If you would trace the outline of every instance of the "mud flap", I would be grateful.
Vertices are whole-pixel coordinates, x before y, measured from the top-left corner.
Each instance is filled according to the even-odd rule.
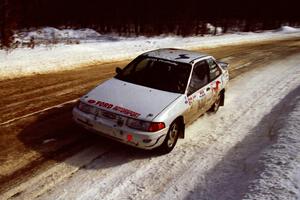
[[[221,92],[220,106],[224,106],[225,96],[225,92]]]
[[[181,129],[179,134],[179,138],[184,139],[185,131],[185,124],[183,123],[182,122],[181,126],[180,130]]]

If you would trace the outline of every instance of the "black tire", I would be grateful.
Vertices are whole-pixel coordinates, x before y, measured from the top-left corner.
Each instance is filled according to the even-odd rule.
[[[214,113],[216,113],[218,110],[220,106],[221,100],[223,97],[221,95],[224,95],[222,94],[218,96],[217,100],[215,101],[209,110],[209,112]]]
[[[181,127],[179,121],[177,121],[179,120],[175,121],[171,124],[166,137],[164,141],[160,147],[159,146],[159,150],[162,154],[166,154],[172,151],[176,144],[180,133]]]

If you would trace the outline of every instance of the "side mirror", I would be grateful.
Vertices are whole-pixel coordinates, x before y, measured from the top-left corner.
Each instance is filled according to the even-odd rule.
[[[217,61],[218,64],[222,69],[227,70],[229,66],[229,64],[225,62],[219,61]]]
[[[117,67],[115,70],[116,73],[119,74],[123,71],[120,67]]]

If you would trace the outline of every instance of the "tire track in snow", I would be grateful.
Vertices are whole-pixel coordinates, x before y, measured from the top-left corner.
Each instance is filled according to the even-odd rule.
[[[75,103],[78,99],[78,98],[71,100],[60,104],[45,108],[41,110],[40,110],[30,113],[27,114],[19,117],[13,118],[4,122],[1,122],[0,125],[1,126],[9,124],[19,120],[22,119],[32,116],[45,112],[51,110],[55,108],[59,108],[69,104],[71,104]]]
[[[0,199],[7,199],[11,197],[15,197],[17,199],[32,199],[37,197],[56,185],[63,180],[68,177],[75,173],[83,167],[94,160],[96,158],[104,154],[109,151],[109,146],[96,147],[98,146],[93,146],[86,149],[78,154],[67,159],[63,163],[57,164],[57,165],[42,173],[26,182],[22,183],[16,187],[0,195]]]
[[[256,108],[248,106],[255,105],[255,101],[249,101],[245,106],[236,99],[236,95],[231,95],[227,100],[227,105],[222,109],[220,113],[224,113],[222,110],[228,106],[228,99],[231,104],[236,103],[237,113],[231,113],[227,115],[207,116],[202,117],[196,122],[188,128],[188,134],[186,139],[179,141],[178,145],[171,154],[170,156],[166,156],[151,158],[143,158],[125,153],[123,155],[121,148],[105,154],[113,157],[107,158],[106,163],[109,163],[109,159],[113,160],[131,159],[136,161],[119,162],[121,166],[111,166],[110,169],[100,175],[92,177],[93,174],[85,180],[89,181],[91,177],[95,182],[100,184],[112,183],[116,188],[110,189],[105,186],[103,191],[99,190],[94,193],[95,185],[91,184],[89,188],[85,188],[79,191],[74,190],[73,197],[80,196],[84,198],[91,197],[92,193],[105,198],[129,197],[142,197],[146,198],[157,192],[164,190],[171,185],[172,181],[176,175],[180,174],[185,170],[190,167],[192,162],[199,155],[206,156],[204,152],[212,145],[219,142],[219,137],[225,134],[220,132],[221,127],[225,127],[226,132],[231,130],[233,124],[239,122],[239,116],[243,116],[244,107],[248,107],[248,111]],[[34,197],[41,194],[45,192],[45,198],[50,193],[65,194],[61,196],[67,198],[72,195],[68,189],[63,189],[61,193],[56,190],[60,187],[65,187],[68,183],[72,188],[71,179],[81,173],[83,178],[88,171],[86,166],[66,175],[63,179],[59,179],[62,184],[57,184],[59,181],[54,184],[46,185],[44,189],[40,192],[28,192]],[[101,165],[103,158],[100,158],[90,164],[87,163],[88,168]],[[217,126],[213,120],[219,120],[224,126]],[[116,167],[125,167],[117,172]],[[222,155],[222,152],[214,152],[213,155],[216,154]],[[147,172],[152,175],[147,176],[142,174]],[[261,91],[257,91],[254,96],[259,95]],[[47,190],[53,186],[55,187],[47,193]],[[155,176],[157,180],[152,180],[153,173]],[[156,189],[163,186],[166,187],[165,189]],[[246,92],[244,87],[240,92]],[[76,179],[81,183],[84,184],[80,179]],[[146,188],[140,183],[145,183]],[[23,194],[27,194],[27,188]],[[118,159],[117,158],[118,154],[121,154]],[[181,161],[175,160],[177,157]],[[229,84],[235,84],[234,81]],[[185,167],[181,162],[184,162]],[[143,191],[146,194],[142,195]],[[101,171],[104,169],[97,169]],[[27,195],[20,195],[19,197],[23,196]],[[178,169],[174,169],[176,166]],[[112,177],[110,180],[108,177]],[[153,182],[154,186],[151,185]],[[59,169],[63,170],[64,168]]]
[[[142,180],[138,177],[134,176],[134,179],[128,179],[131,180],[127,182],[134,183],[136,184],[128,184],[124,187],[122,187],[122,191],[124,192],[121,196],[125,196],[129,194],[132,199],[138,198],[142,198],[142,200],[145,196],[141,195],[143,196],[136,197],[135,194],[136,190],[135,185],[142,185],[142,187],[144,190],[145,188],[149,189],[149,187],[143,186],[144,184],[145,186],[145,180],[153,180],[153,173],[152,173],[148,171],[147,174],[150,174],[149,177],[146,175],[143,176],[143,181],[142,181],[138,184],[133,181],[136,180]],[[193,144],[192,146],[196,148],[192,149],[195,151],[198,147],[198,153],[194,152],[194,154],[183,155],[182,158],[183,158],[190,161],[188,163],[194,159],[201,151],[205,150],[203,143],[202,145]],[[240,119],[241,121],[240,116],[242,116],[245,112],[249,112],[257,103],[256,101],[252,101],[250,106],[245,107],[247,109],[240,112],[240,115],[236,116],[232,123],[225,126],[223,126],[227,128],[232,126],[232,124],[237,123]],[[265,93],[260,95],[259,98],[256,99],[257,101],[266,95],[268,92],[273,86],[274,85],[267,85],[269,86],[265,89]],[[153,171],[160,175],[159,171],[163,171],[166,172],[166,170],[162,168],[162,170],[160,170],[160,166],[156,167],[149,168]],[[180,174],[183,170],[178,169],[176,173],[173,169],[172,174],[171,176],[175,174]],[[188,154],[186,152],[190,152],[188,147],[184,148],[189,150],[183,150],[182,148],[179,150],[185,152],[184,154]],[[111,195],[106,199],[114,199],[110,197],[112,196],[115,198],[119,197],[115,195]],[[175,160],[174,162],[170,161],[170,162],[172,166],[176,165],[176,164]],[[150,185],[158,185],[159,187],[163,186],[156,183],[157,184],[153,183]],[[206,143],[206,145],[211,140],[209,137]],[[116,188],[115,190],[118,190],[118,193],[120,193],[120,188]],[[191,146],[191,143],[188,143],[187,146]],[[177,160],[180,160],[181,158],[176,157]],[[154,191],[158,191],[157,187]],[[138,193],[143,193],[140,191],[138,191]],[[203,138],[203,134],[202,136],[201,140]],[[154,178],[155,180],[155,176],[154,174]],[[175,154],[178,153],[177,151]],[[148,198],[151,198],[151,194],[150,197]],[[192,138],[195,139],[195,137]],[[182,165],[182,163],[179,164]],[[166,173],[163,174],[166,175]],[[190,142],[193,140],[189,141]],[[167,160],[169,159],[164,159]]]
[[[171,179],[171,183],[162,187],[164,189],[175,185],[175,191],[178,191],[178,188],[176,188],[176,181],[180,182],[181,178],[184,177],[185,171],[191,168],[199,168],[199,166],[203,167],[201,175],[202,173],[210,169],[210,165],[211,167],[221,159],[223,155],[223,151],[221,151],[220,147],[216,148],[214,145],[212,148],[208,147],[207,143],[205,149],[197,149],[197,151],[191,151],[187,150],[187,156],[189,159],[189,163],[195,163],[195,160],[200,161],[196,164],[191,166],[192,165],[185,166],[180,163],[176,166],[173,167],[182,169],[175,171],[174,169],[171,174],[172,178]],[[228,133],[232,131],[231,129],[239,128],[234,126],[226,124],[225,126],[221,127],[216,127],[213,131],[213,133],[207,133],[211,135],[215,133],[216,137],[221,135],[215,132],[219,132],[216,130],[227,128],[227,131],[218,138],[216,142],[211,143],[212,145],[220,143],[220,141],[224,140],[226,144],[235,144],[230,141],[226,141],[227,136],[228,138]],[[152,182],[151,187],[148,191],[149,195],[147,195],[146,199],[152,199],[158,189],[155,189],[150,193],[149,192],[153,187],[152,185],[156,185],[158,188],[163,186]],[[243,121],[243,119],[239,118],[242,114],[233,121],[237,124]],[[193,140],[197,142],[203,138],[203,134],[202,137],[193,137]],[[135,199],[145,198],[145,194],[141,196],[134,196]],[[208,120],[212,120],[209,116],[206,121],[202,124],[208,123],[212,123]],[[252,106],[245,110],[244,114],[249,112],[251,110]],[[198,124],[194,126],[201,126],[200,122],[195,122]],[[188,147],[190,144],[190,140],[189,143],[185,143]],[[222,123],[217,121],[218,119],[213,120],[218,123]],[[217,159],[211,159],[211,157],[215,157]],[[144,181],[139,181],[141,185]],[[172,199],[177,197],[172,196],[171,200]],[[167,199],[171,199],[168,196]],[[191,175],[188,179],[192,177]],[[207,128],[204,128],[203,131]],[[210,164],[210,162],[214,162]],[[126,195],[125,193],[122,195]],[[157,199],[156,197],[153,199]]]
[[[98,168],[95,166],[111,162],[117,162],[116,165],[109,168],[93,171],[89,171],[82,169],[69,179],[54,187],[50,193],[45,193],[40,199],[65,198],[94,199],[117,199],[121,198],[142,199],[164,198],[168,199],[173,198],[181,198],[188,194],[190,189],[199,182],[205,183],[205,173],[215,166],[222,158],[230,148],[231,148],[248,134],[250,130],[260,118],[272,108],[272,104],[283,98],[286,89],[291,89],[297,83],[299,83],[297,74],[291,74],[291,70],[296,68],[281,67],[286,63],[282,62],[276,66],[271,66],[243,75],[230,83],[231,86],[228,91],[229,95],[229,101],[225,107],[221,109],[219,114],[210,116],[206,115],[195,122],[187,129],[187,138],[179,142],[177,147],[169,154],[165,156],[138,159],[125,153],[125,154],[117,150],[113,153],[108,153],[111,157],[104,161],[100,159],[88,165],[87,168]],[[263,84],[262,87],[257,87],[257,81],[263,81],[271,84]],[[128,159],[136,159],[133,161],[122,163],[124,157]],[[80,180],[85,180],[82,182],[88,187],[82,188],[78,183],[82,183]],[[270,70],[273,76],[266,76]],[[287,80],[281,77],[288,77],[288,74],[291,79]],[[210,191],[205,191],[206,196]],[[258,113],[253,115],[253,111]],[[69,192],[67,188],[72,188]],[[261,107],[261,111],[257,110]]]
[[[181,158],[186,159],[188,164],[195,160],[199,159],[199,155],[204,155],[200,158],[204,163],[207,155],[213,155],[217,152],[210,153],[211,149],[207,146],[212,144],[211,138],[215,139],[216,137],[220,136],[220,133],[218,133],[218,129],[226,129],[222,135],[221,133],[222,138],[219,138],[218,141],[227,138],[228,136],[227,132],[234,128],[234,124],[238,124],[238,123],[243,121],[245,119],[239,118],[247,113],[251,115],[251,111],[257,104],[259,100],[266,96],[269,92],[273,85],[268,85],[265,89],[265,93],[258,95],[253,101],[249,101],[250,105],[244,106],[244,109],[239,112],[239,115],[236,115],[235,118],[230,120],[230,123],[223,123],[227,121],[222,120],[218,123],[217,119],[210,119],[219,117],[212,116],[206,117],[205,121],[202,122],[203,118],[201,118],[196,122],[194,124],[198,130],[191,135],[190,129],[187,130],[187,134],[191,140],[187,141],[183,140],[183,145],[179,146],[175,149],[177,152],[175,153],[177,157],[170,159],[174,159],[170,161],[168,161],[175,170],[172,170],[169,176],[169,179],[178,180],[173,178],[180,175],[185,171],[187,167],[181,163],[174,160],[181,160]],[[166,187],[155,182],[147,184],[152,187],[143,186],[143,188],[146,188],[149,194],[146,199],[150,199],[160,190],[158,189]],[[142,196],[135,196],[135,190],[133,186],[128,185],[124,191],[119,197],[125,196],[129,194],[132,199],[144,199],[145,195],[141,192],[137,192]],[[207,129],[207,125],[204,129],[200,126],[209,124],[209,130],[213,128],[213,125],[212,121],[217,121],[217,124],[224,124],[221,126],[216,126],[212,133],[208,134],[213,137],[206,137],[203,135],[198,133],[198,131],[202,131],[205,133]],[[153,180],[152,173],[147,171],[147,174],[151,174],[151,176],[145,176],[141,179],[131,180],[133,182],[138,181],[134,183],[137,185],[146,185],[147,180]],[[168,171],[163,168],[156,166],[156,168],[151,168],[158,176],[162,175],[165,177],[169,174]],[[178,158],[177,154],[179,152],[182,155]],[[201,140],[201,145],[196,145]],[[203,143],[203,137],[207,141]],[[192,145],[192,148],[190,147],[191,143],[196,143]],[[221,153],[216,155],[222,156],[222,151]],[[180,150],[176,149],[180,146]],[[153,190],[150,194],[149,190]],[[166,163],[166,162],[163,163],[163,167]],[[216,136],[212,136],[213,133]]]
[[[206,177],[206,173],[220,161],[221,161],[228,151],[246,136],[249,135],[251,130],[261,118],[271,110],[274,104],[278,103],[286,94],[296,86],[300,84],[299,75],[300,77],[300,71],[297,65],[299,65],[300,57],[290,57],[296,61],[289,62],[289,67],[284,67],[284,62],[276,65],[277,71],[270,69],[276,66],[271,66],[262,70],[264,74],[269,70],[273,75],[269,77],[264,77],[263,74],[257,74],[258,78],[260,75],[262,82],[271,83],[266,87],[260,88],[260,93],[251,92],[255,94],[256,98],[252,99],[252,104],[247,111],[243,113],[243,119],[239,119],[231,128],[226,130],[224,136],[220,138],[218,143],[207,152],[212,157],[205,157],[202,159],[196,159],[190,167],[178,178],[173,180],[163,194],[159,194],[154,198],[165,199],[182,199],[186,197],[198,199],[231,199],[225,196],[226,192],[225,190],[221,191],[217,191],[213,188],[206,187],[206,183],[213,182],[218,183],[218,180],[222,178],[222,176],[228,172],[224,171],[214,177]],[[197,191],[196,195],[192,196],[193,191],[198,184],[202,191]],[[198,167],[204,164],[211,166],[209,169],[205,169]],[[234,183],[227,183],[232,185],[235,187]],[[235,183],[237,187],[241,183]],[[225,109],[231,109],[233,108],[225,107]],[[217,154],[213,152],[220,152],[221,154]],[[239,197],[231,197],[235,199]],[[228,146],[229,143],[233,143],[229,146]]]

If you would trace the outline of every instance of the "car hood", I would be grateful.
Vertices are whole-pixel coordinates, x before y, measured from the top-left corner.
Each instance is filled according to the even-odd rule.
[[[88,104],[96,106],[102,109],[130,117],[137,118],[142,120],[151,121],[162,111],[182,94],[163,91],[130,83],[114,78],[106,81],[95,88],[82,98],[81,101],[82,101]]]

